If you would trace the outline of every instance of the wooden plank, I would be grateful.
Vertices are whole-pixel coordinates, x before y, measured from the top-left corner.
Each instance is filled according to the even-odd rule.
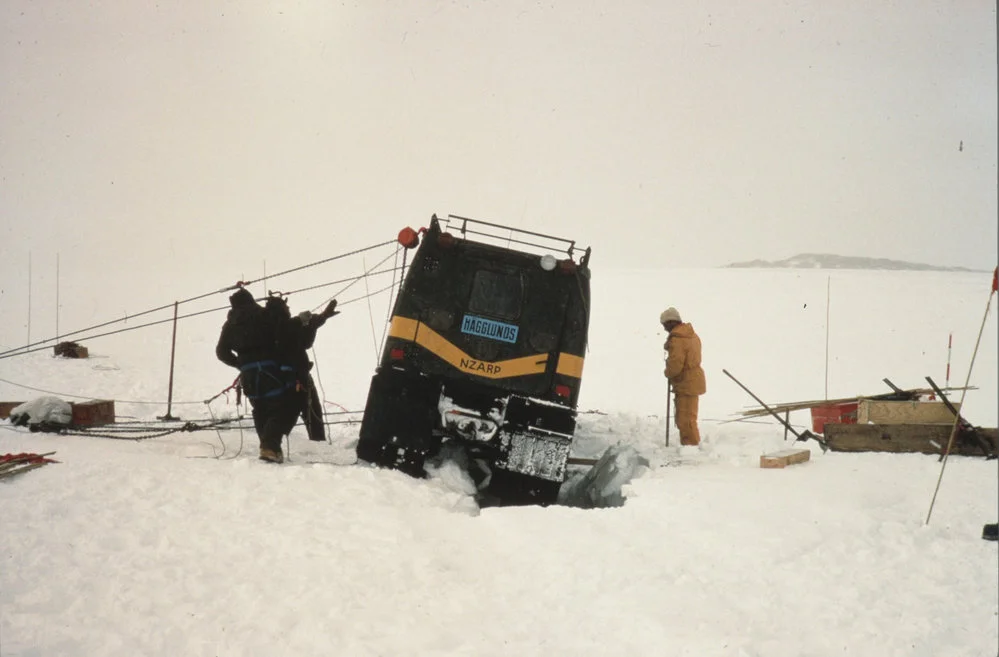
[[[857,424],[953,424],[954,416],[943,402],[899,401],[884,401],[864,399],[859,401],[857,420]],[[953,404],[959,411],[960,407],[959,402]]]
[[[849,452],[876,452],[942,454],[948,442],[953,424],[827,424],[824,436],[828,446],[832,451]],[[983,456],[983,450],[977,441],[958,435],[951,449],[951,454],[975,456]],[[995,428],[981,428],[978,433],[991,445],[994,454],[999,441],[999,431]]]
[[[12,410],[25,402],[0,402],[0,419],[8,419]]]
[[[787,403],[767,404],[773,411],[780,412],[810,409],[814,407],[856,402],[862,399],[878,399],[895,393],[886,393],[886,395],[872,395],[823,400],[812,400]],[[766,409],[755,407],[738,413],[742,417],[758,417],[771,414]],[[916,395],[927,395],[935,393],[932,388],[918,388],[905,390],[902,392]],[[969,390],[977,390],[976,385],[966,387],[948,387],[943,390],[947,392]]]
[[[768,405],[774,411],[779,413],[800,410],[806,410],[820,406],[844,404],[845,403],[857,402],[858,397],[853,397],[849,398],[845,398],[825,400],[816,400]],[[771,415],[769,411],[763,408],[757,407],[739,412],[742,417],[747,418]]]
[[[760,467],[769,469],[778,468],[783,468],[787,466],[805,462],[810,459],[810,451],[806,449],[788,449],[760,456]]]

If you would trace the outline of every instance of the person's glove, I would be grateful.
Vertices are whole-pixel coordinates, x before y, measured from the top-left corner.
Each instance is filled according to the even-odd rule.
[[[337,303],[337,299],[332,299],[322,313],[322,316],[327,319],[328,319],[340,313],[336,309]]]

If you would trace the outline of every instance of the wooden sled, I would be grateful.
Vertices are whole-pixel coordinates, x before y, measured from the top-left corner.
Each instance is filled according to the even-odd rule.
[[[824,436],[829,450],[843,452],[876,452],[942,454],[947,446],[953,426],[949,424],[826,424]],[[949,454],[971,456],[994,456],[999,448],[999,429],[974,427],[973,433],[959,428]]]

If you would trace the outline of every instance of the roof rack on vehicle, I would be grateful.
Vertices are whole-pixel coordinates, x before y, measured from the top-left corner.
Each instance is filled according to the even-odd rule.
[[[462,237],[469,235],[488,238],[498,242],[508,244],[512,243],[539,249],[546,253],[551,251],[564,252],[571,258],[577,250],[575,240],[568,239],[485,221],[449,214],[446,218],[441,220],[446,230],[451,229],[452,223],[459,224],[455,229],[459,231]],[[502,235],[475,228],[486,227],[502,230],[510,231],[509,235]],[[541,243],[517,238],[513,236],[522,237],[528,236],[548,241]],[[587,255],[590,249],[586,248]],[[469,224],[474,224],[470,228]]]

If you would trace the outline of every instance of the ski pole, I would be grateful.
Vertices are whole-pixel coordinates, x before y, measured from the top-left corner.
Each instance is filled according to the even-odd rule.
[[[670,425],[671,407],[672,389],[671,382],[667,377],[667,391],[666,412],[665,447],[669,447],[670,443]],[[664,345],[664,351],[663,355],[664,361],[664,366],[668,366],[668,353],[665,349],[668,343],[668,340]]]
[[[667,448],[670,444],[670,424],[672,388],[671,383],[667,379],[667,390],[666,413],[665,445]]]

